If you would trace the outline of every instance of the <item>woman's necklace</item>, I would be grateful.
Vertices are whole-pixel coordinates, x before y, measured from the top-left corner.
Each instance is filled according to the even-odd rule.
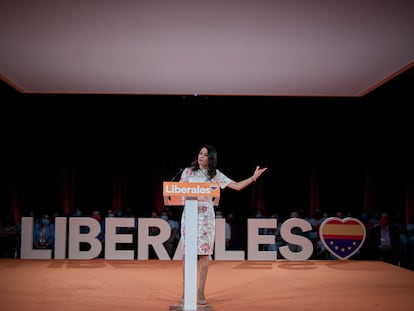
[[[200,168],[200,170],[204,176],[208,179],[209,179],[208,171],[209,170]]]

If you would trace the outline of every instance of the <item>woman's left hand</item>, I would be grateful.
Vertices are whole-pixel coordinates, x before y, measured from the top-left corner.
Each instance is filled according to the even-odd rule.
[[[267,167],[261,168],[259,167],[261,166],[256,166],[255,172],[254,173],[252,177],[255,182],[262,174],[263,173],[267,170]]]

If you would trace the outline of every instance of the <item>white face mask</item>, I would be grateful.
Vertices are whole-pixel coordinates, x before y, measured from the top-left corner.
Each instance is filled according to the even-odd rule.
[[[219,214],[215,216],[217,217],[215,218],[223,218],[223,215]]]
[[[167,221],[168,220],[168,216],[166,215],[162,215],[161,218],[162,219]]]

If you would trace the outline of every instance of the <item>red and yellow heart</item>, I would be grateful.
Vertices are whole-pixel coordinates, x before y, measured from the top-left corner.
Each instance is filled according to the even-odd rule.
[[[339,259],[344,260],[352,256],[358,252],[364,243],[366,236],[366,232],[364,224],[356,218],[349,217],[343,219],[335,217],[330,217],[321,224],[319,231],[320,240],[328,251],[333,255]]]

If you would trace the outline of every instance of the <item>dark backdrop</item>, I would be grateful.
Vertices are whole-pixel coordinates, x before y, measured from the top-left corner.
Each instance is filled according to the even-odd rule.
[[[14,212],[19,217],[30,212],[70,215],[79,207],[85,215],[96,209],[103,213],[110,208],[131,208],[136,216],[147,217],[153,209],[162,209],[162,181],[171,179],[180,168],[190,164],[195,157],[200,144],[214,144],[218,151],[218,166],[228,176],[237,180],[251,176],[255,165],[268,166],[268,170],[256,184],[240,192],[223,190],[220,207],[226,212],[234,212],[242,224],[258,207],[268,214],[278,211],[285,218],[294,210],[301,209],[311,215],[316,207],[333,215],[336,211],[349,212],[358,217],[363,210],[370,211],[391,210],[394,216],[404,217],[412,208],[409,200],[413,175],[411,151],[412,132],[410,106],[413,99],[409,83],[389,84],[361,98],[324,98],[204,96],[21,94],[3,85],[1,91],[2,111],[1,210]]]

